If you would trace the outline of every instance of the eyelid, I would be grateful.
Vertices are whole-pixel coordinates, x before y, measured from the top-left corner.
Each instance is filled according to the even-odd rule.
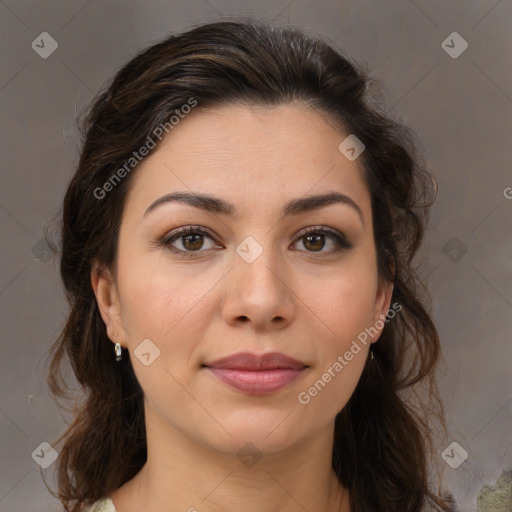
[[[204,250],[200,249],[196,251],[186,251],[172,247],[171,243],[188,234],[201,234],[209,237],[218,244],[219,243],[216,235],[212,230],[206,227],[197,225],[185,225],[172,230],[161,237],[155,242],[158,246],[166,248],[172,252],[187,257],[193,257],[202,253],[207,253],[214,249],[212,248]],[[301,239],[310,234],[319,234],[333,238],[337,247],[333,250],[325,251],[298,251],[317,256],[330,255],[354,248],[354,246],[342,231],[322,225],[314,225],[304,228],[294,235],[293,246]]]
[[[323,251],[315,251],[299,250],[298,253],[307,255],[315,258],[330,257],[354,249],[354,245],[346,236],[342,231],[322,225],[317,225],[305,228],[295,235],[295,240],[292,245],[294,245],[302,239],[310,234],[319,234],[331,239],[335,245],[334,249]]]
[[[304,228],[295,235],[295,239],[299,239],[311,233],[317,233],[330,235],[345,245],[349,248],[353,248],[353,245],[342,231],[322,225],[315,225]]]
[[[208,236],[214,241],[218,243],[217,237],[213,231],[207,227],[196,225],[187,225],[185,226],[181,226],[166,233],[155,242],[158,245],[167,248],[173,252],[186,255],[191,254],[208,252],[210,250],[186,251],[174,248],[170,249],[172,241],[178,240],[182,237],[188,234],[194,234],[196,233]]]
[[[163,239],[169,239],[176,236],[180,234],[187,234],[190,232],[198,232],[203,234],[207,234],[209,236],[213,239],[216,239],[217,237],[214,231],[204,226],[196,225],[185,225],[172,230],[164,235]]]

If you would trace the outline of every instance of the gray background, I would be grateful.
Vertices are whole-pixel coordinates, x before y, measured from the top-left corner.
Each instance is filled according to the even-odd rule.
[[[47,394],[43,357],[61,328],[67,309],[54,260],[49,259],[40,240],[42,228],[56,214],[77,160],[79,140],[75,125],[76,113],[118,68],[143,47],[192,24],[216,20],[226,16],[249,14],[301,26],[312,34],[323,36],[359,62],[365,61],[385,85],[385,108],[417,132],[430,169],[438,181],[439,191],[423,250],[435,317],[442,341],[446,365],[441,387],[448,414],[450,441],[457,441],[470,455],[456,470],[446,466],[445,483],[456,496],[460,511],[476,511],[476,496],[483,483],[493,483],[504,469],[512,469],[511,309],[512,305],[512,221],[511,124],[512,99],[511,46],[512,6],[510,1],[368,1],[191,1],[0,0],[0,81],[1,143],[0,234],[2,245],[0,272],[1,343],[0,382],[0,512],[27,512],[60,510],[55,499],[48,494],[31,454],[42,442],[54,440],[64,428],[66,415],[58,410]],[[463,54],[453,59],[440,44],[455,30],[470,44]],[[58,42],[57,51],[43,60],[30,45],[44,31]]]

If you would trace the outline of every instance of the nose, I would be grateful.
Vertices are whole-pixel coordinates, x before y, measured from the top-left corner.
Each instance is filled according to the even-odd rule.
[[[283,262],[278,262],[276,257],[269,249],[262,252],[255,260],[250,263],[237,255],[234,263],[234,267],[226,278],[225,298],[222,307],[222,316],[227,323],[233,326],[249,324],[255,332],[269,332],[282,329],[289,325],[295,317],[297,296],[294,292],[289,273],[285,270]]]

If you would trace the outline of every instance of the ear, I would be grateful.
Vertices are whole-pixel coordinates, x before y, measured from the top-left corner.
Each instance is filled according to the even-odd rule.
[[[93,264],[91,272],[91,282],[101,316],[106,326],[107,334],[112,341],[121,343],[122,346],[126,339],[126,333],[122,325],[121,318],[122,320],[119,296],[115,280],[110,269],[101,269],[97,264]]]
[[[379,280],[374,307],[374,311],[372,327],[379,332],[373,336],[372,335],[371,343],[376,342],[379,338],[386,323],[385,319],[391,304],[391,300],[394,287],[393,283],[383,278],[379,278]]]

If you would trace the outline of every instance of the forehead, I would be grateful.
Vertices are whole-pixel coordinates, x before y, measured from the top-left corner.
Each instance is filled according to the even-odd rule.
[[[176,190],[212,193],[236,203],[242,193],[244,204],[253,200],[260,209],[274,202],[282,203],[287,199],[337,190],[352,197],[363,210],[369,208],[369,195],[363,179],[363,166],[360,160],[350,161],[338,150],[339,145],[348,135],[324,115],[303,105],[292,104],[273,107],[231,105],[201,110],[200,105],[177,124],[152,154],[144,159],[137,167],[128,200],[145,204],[166,193]]]

